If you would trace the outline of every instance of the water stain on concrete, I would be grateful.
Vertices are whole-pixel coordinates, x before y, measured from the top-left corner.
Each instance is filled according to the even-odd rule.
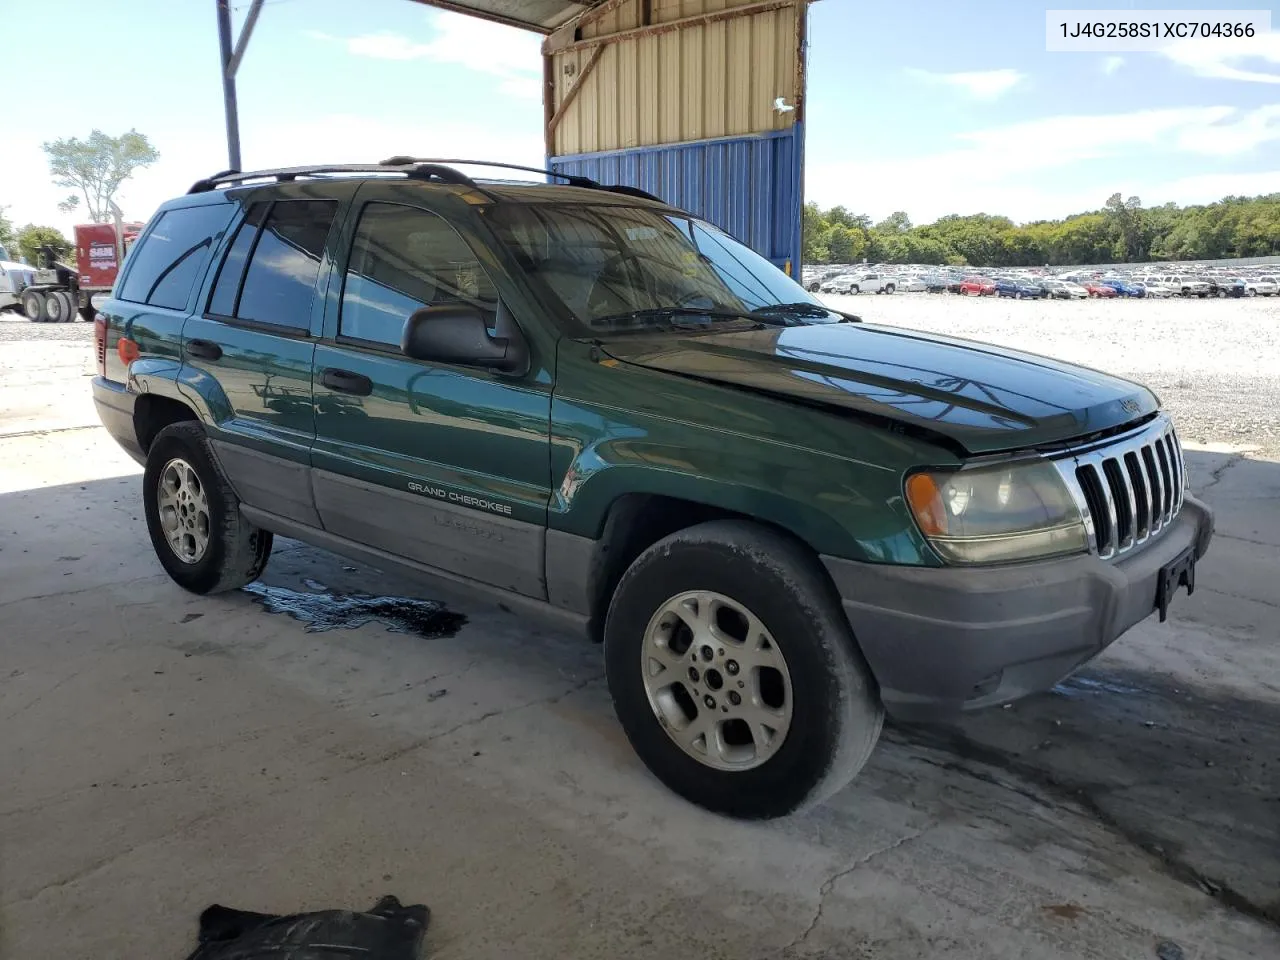
[[[376,621],[391,632],[434,638],[453,636],[466,622],[466,616],[451,611],[437,601],[390,596],[372,596],[361,594],[339,594],[314,581],[308,581],[306,585],[314,592],[301,592],[282,587],[255,583],[245,586],[243,590],[253,596],[269,613],[283,613],[304,624],[307,632],[323,632],[334,629],[356,629]]]

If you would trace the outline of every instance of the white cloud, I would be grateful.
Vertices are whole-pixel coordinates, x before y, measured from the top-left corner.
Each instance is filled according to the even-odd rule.
[[[1125,58],[1120,56],[1112,55],[1104,58],[1101,67],[1102,72],[1106,75],[1113,75],[1123,67],[1125,63]]]
[[[1257,69],[1261,67],[1280,68],[1280,32],[1273,31],[1248,38],[1225,40],[1180,40],[1162,47],[1159,52],[1173,61],[1202,77],[1274,84],[1280,84],[1280,69]]]
[[[940,73],[909,67],[906,72],[911,76],[928,83],[952,87],[961,90],[975,99],[984,100],[994,100],[1006,94],[1025,79],[1026,75],[1014,69],[1001,69],[973,72]]]
[[[1228,106],[1179,108],[1090,115],[1064,115],[968,132],[955,138],[955,147],[936,153],[863,162],[821,162],[811,148],[806,169],[807,197],[825,206],[842,203],[881,218],[896,209],[905,209],[915,222],[927,222],[947,213],[998,212],[1022,221],[1056,217],[1098,207],[1114,190],[1140,195],[1146,203],[1205,202],[1233,192],[1274,192],[1277,179],[1268,184],[1261,175],[1222,173],[1191,180],[1162,181],[1158,175],[1160,158],[1185,153],[1223,158],[1245,155],[1266,143],[1280,139],[1280,104],[1244,111]],[[1094,161],[1109,161],[1096,174],[1097,186],[1078,186]],[[1072,168],[1072,186],[1059,186],[1057,171]]]
[[[442,11],[430,15],[432,36],[424,41],[389,32],[368,33],[343,40],[317,31],[306,31],[310,38],[326,42],[341,42],[351,55],[390,61],[430,60],[438,63],[455,65],[500,78],[499,91],[510,96],[531,99],[540,98],[542,62],[539,39],[531,33],[480,19]]]

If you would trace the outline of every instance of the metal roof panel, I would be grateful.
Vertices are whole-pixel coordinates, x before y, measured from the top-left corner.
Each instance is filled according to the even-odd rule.
[[[548,34],[604,0],[415,0],[420,3],[505,24],[535,31],[542,34]]]

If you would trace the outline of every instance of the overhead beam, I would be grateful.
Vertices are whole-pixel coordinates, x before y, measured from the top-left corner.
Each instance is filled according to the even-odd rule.
[[[549,144],[554,145],[554,134],[562,120],[584,86],[588,77],[603,55],[606,49],[606,45],[598,45],[593,51],[591,55],[579,73],[574,84],[565,95],[563,99],[547,122],[547,138]]]
[[[570,24],[552,34],[543,44],[543,54],[548,55],[582,50],[606,44],[635,38],[658,35],[713,23],[755,15],[796,6],[796,0],[759,0],[757,2],[669,21],[637,27],[605,35],[583,39],[574,39],[574,24]]]
[[[546,27],[526,21],[522,21],[517,18],[493,12],[478,10],[463,3],[452,0],[417,0],[417,2],[452,12],[534,32],[545,35],[550,34],[555,28]]]
[[[263,0],[253,0],[236,42],[234,50],[226,67],[227,72],[234,79],[252,33],[262,9]]]

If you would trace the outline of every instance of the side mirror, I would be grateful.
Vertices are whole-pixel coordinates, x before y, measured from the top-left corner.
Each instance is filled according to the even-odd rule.
[[[402,332],[401,352],[412,359],[492,368],[511,373],[523,373],[528,367],[528,353],[518,331],[513,330],[506,336],[490,336],[484,315],[474,306],[462,302],[421,308],[410,316]],[[504,325],[499,323],[500,333]]]

